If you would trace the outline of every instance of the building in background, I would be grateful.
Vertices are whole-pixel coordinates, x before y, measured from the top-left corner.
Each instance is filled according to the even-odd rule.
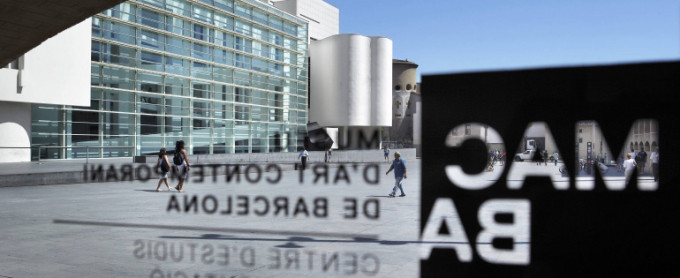
[[[69,43],[79,41],[82,47],[57,48],[38,60],[58,66],[32,66],[29,54],[0,72],[3,106],[2,129],[14,134],[18,126],[23,132],[5,143],[3,152],[21,153],[21,160],[122,157],[155,154],[161,146],[172,150],[176,141],[184,140],[189,154],[292,152],[304,144],[307,124],[317,119],[309,114],[312,101],[317,107],[318,118],[341,146],[354,149],[359,142],[350,139],[361,133],[369,137],[392,125],[389,93],[391,70],[392,41],[382,37],[369,37],[351,34],[339,35],[339,9],[321,0],[131,0],[97,14],[80,26],[78,37],[69,39]],[[25,85],[38,80],[51,86],[33,87]],[[309,52],[318,46],[316,53],[326,53],[311,60]],[[309,67],[318,69],[315,83],[311,78]],[[25,98],[33,91],[48,98]],[[17,113],[14,103],[24,103],[22,113]],[[319,86],[314,94],[309,88],[312,84]]]
[[[308,30],[310,41],[320,40],[334,35],[339,34],[339,10],[330,4],[321,0],[261,0],[261,1],[270,3],[277,8],[296,16],[302,19],[307,20],[309,25]]]
[[[336,143],[333,147],[339,147],[345,149],[380,148],[379,143],[372,146],[361,145],[366,141],[380,142],[380,128],[391,126],[392,122],[391,110],[392,56],[392,41],[384,37],[370,37],[354,34],[339,34],[320,40],[311,42],[310,50],[311,70],[311,89],[310,120],[316,122],[322,127],[337,129],[336,138],[332,138]],[[334,137],[334,132],[328,132]]]
[[[421,99],[417,81],[417,64],[407,60],[402,60],[394,59],[392,62],[392,123],[391,128],[386,128],[383,136],[386,138],[386,144],[393,148],[414,147],[417,136],[415,132],[421,122],[414,117],[418,112],[417,107]]]
[[[659,125],[658,121],[651,119],[642,119],[634,122],[631,129],[631,133],[627,139],[628,141],[628,150],[633,149],[637,152],[643,149],[649,154],[656,151],[659,146],[658,144],[659,138]]]
[[[446,146],[460,146],[466,140],[473,138],[481,140],[486,144],[489,151],[496,151],[502,152],[506,151],[506,147],[509,152],[508,156],[513,155],[514,147],[508,146],[504,147],[502,138],[495,132],[490,132],[489,127],[485,125],[477,123],[467,123],[455,127],[450,131],[446,139]],[[542,132],[542,129],[536,131]],[[520,149],[525,147],[521,146]]]
[[[32,136],[33,156],[44,158],[125,157],[155,153],[162,147],[172,149],[176,141],[185,140],[189,154],[252,153],[296,151],[303,141],[306,131],[308,99],[308,22],[256,0],[137,0],[126,2],[93,17],[91,27],[91,74],[90,103],[78,106],[33,105]],[[47,149],[36,152],[38,146],[69,146],[67,150]]]
[[[581,121],[577,123],[576,137],[577,151],[576,157],[581,160],[592,159],[610,165],[615,164],[619,159],[626,160],[626,154],[632,151],[637,153],[644,149],[648,156],[658,148],[658,121],[649,119],[641,119],[632,123],[630,132],[626,138],[605,138],[597,121]],[[623,149],[619,150],[611,149],[608,143],[619,143],[624,142]]]
[[[0,141],[0,162],[25,162],[31,160],[31,141],[50,140],[59,141],[72,126],[56,108],[66,105],[76,105],[85,106],[90,105],[90,67],[91,19],[88,19],[45,41],[5,67],[0,68],[0,133],[3,137]],[[40,149],[44,152],[64,153],[66,149]],[[52,122],[41,129],[31,127],[45,124],[47,121]],[[41,111],[51,111],[45,114],[40,114]],[[33,149],[37,153],[39,149]]]

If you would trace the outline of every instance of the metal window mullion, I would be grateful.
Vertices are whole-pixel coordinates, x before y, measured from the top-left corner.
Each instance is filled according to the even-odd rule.
[[[60,135],[62,148],[60,150],[59,155],[62,159],[66,159],[66,146],[67,148],[66,133],[67,128],[66,126],[68,121],[67,120],[66,113],[67,113],[66,109],[66,105],[62,105],[61,107],[62,121],[63,121],[61,133]],[[48,156],[49,159],[49,152],[47,152]]]
[[[92,38],[94,40],[110,44],[116,44],[142,51],[150,52],[156,54],[186,60],[192,62],[196,62],[208,64],[214,67],[216,66],[228,68],[232,70],[239,70],[258,74],[290,81],[293,82],[303,82],[300,80],[288,77],[271,74],[250,69],[246,69],[235,66],[231,66],[211,61],[202,60],[189,56],[184,56],[168,52],[144,48],[137,45],[133,45],[121,42],[110,40],[103,38]],[[115,66],[123,68],[127,68],[136,69],[147,72],[160,73],[157,71],[139,68],[133,68],[126,66],[113,63],[101,62],[91,62],[94,63],[110,66]],[[252,59],[250,56],[261,57],[250,53],[234,49],[224,49],[234,53],[248,56]],[[282,66],[290,66],[299,69],[305,70],[305,68],[292,64],[281,63]],[[172,73],[163,72],[163,74],[185,77],[186,76],[179,75]],[[270,59],[273,63],[278,61]],[[216,83],[220,81],[212,81]],[[228,82],[223,84],[229,84]]]
[[[207,23],[187,16],[170,13],[166,10],[140,3],[142,7],[154,10],[157,12],[163,13],[163,15],[170,15],[193,24],[204,24],[209,28],[234,35],[246,36],[234,30],[230,30],[216,25]],[[239,16],[234,14],[234,21],[237,17],[240,19],[250,21],[263,27],[269,32],[274,31],[278,33],[282,36],[287,36],[298,42],[305,43],[305,41],[297,37],[289,36],[291,35],[266,25],[261,24]],[[103,19],[106,19],[110,21],[115,21],[136,27],[137,28],[145,26],[148,28],[150,27],[142,24],[135,21],[133,22],[106,15],[98,14],[97,16]],[[296,53],[304,55],[304,53],[296,49],[288,48],[263,40],[255,39],[269,45],[287,49]],[[197,39],[183,35],[179,35],[163,29],[158,29],[153,31],[165,34],[170,34],[195,40]],[[167,27],[167,22],[164,18],[164,27]],[[251,35],[249,38],[254,39]],[[235,29],[235,22],[234,27]]]

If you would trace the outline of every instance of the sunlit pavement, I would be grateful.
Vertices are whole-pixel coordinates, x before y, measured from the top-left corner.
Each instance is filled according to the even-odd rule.
[[[237,174],[227,183],[226,176],[206,176],[202,182],[197,181],[199,175],[193,173],[181,194],[162,185],[162,192],[156,192],[157,180],[12,187],[0,187],[0,277],[212,277],[309,277],[332,276],[375,277],[417,277],[419,272],[418,244],[420,160],[408,161],[408,178],[403,182],[407,197],[388,198],[394,183],[393,175],[384,175],[390,164],[368,164],[313,168],[305,170],[302,181],[298,171],[282,170],[279,181],[278,171],[265,171],[263,164],[257,184],[258,169],[252,168],[236,182]]]
[[[145,181],[103,182],[41,186],[1,187],[0,193],[0,277],[316,277],[419,277],[421,242],[419,238],[421,166],[419,160],[408,161],[408,178],[403,182],[407,197],[388,198],[394,183],[393,174],[384,175],[390,164],[337,164],[327,168],[321,164],[303,171],[267,169],[267,165],[242,166],[240,175],[224,176],[225,167],[216,169],[218,176],[201,176],[195,166],[182,194],[161,185],[161,192],[156,192],[157,178]],[[536,165],[530,162],[517,162],[504,166],[496,165],[493,171],[483,172],[474,178],[490,180],[511,176],[510,172],[523,176],[539,175],[549,176],[553,186],[570,185],[569,177],[559,173],[560,164]],[[614,169],[609,169],[604,181],[623,182],[623,176]],[[655,184],[650,176],[640,178],[642,186]],[[575,183],[595,180],[591,177],[579,175]],[[169,184],[174,187],[178,181],[172,179]],[[213,169],[203,168],[204,174]]]

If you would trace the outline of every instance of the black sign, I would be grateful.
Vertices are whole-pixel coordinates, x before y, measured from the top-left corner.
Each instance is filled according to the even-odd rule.
[[[427,76],[423,76],[423,127],[421,237],[421,276],[474,277],[608,277],[626,276],[649,277],[663,273],[669,277],[678,277],[680,270],[676,266],[677,253],[680,248],[677,226],[680,199],[678,173],[678,116],[680,85],[680,62],[666,62],[625,65],[528,70]],[[640,149],[659,155],[659,163],[655,165],[648,159],[644,164],[649,168],[631,167],[627,177],[626,157],[631,150],[636,153]],[[531,151],[524,140],[533,136],[529,130],[538,123],[545,125],[546,143]],[[598,164],[588,174],[580,168],[579,159],[585,159],[586,155],[599,155]],[[494,163],[494,148],[507,152],[505,164]],[[455,128],[477,125],[480,131],[456,132]],[[557,164],[542,158],[559,151]],[[540,165],[522,155],[542,152],[534,157]],[[600,149],[591,149],[596,141],[600,140]],[[492,134],[501,139],[491,143]]]

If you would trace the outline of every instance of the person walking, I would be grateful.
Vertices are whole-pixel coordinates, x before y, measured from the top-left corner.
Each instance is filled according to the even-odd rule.
[[[644,147],[640,149],[640,150],[637,154],[635,159],[639,169],[639,174],[641,175],[645,173],[645,168],[647,161],[647,154],[644,149]]]
[[[650,157],[651,167],[654,178],[654,181],[658,181],[659,179],[659,149],[658,147],[651,153]]]
[[[160,188],[162,183],[163,183],[163,181],[170,192],[171,188],[168,183],[168,173],[170,169],[170,164],[168,160],[166,150],[165,148],[161,148],[159,152],[159,158],[158,158],[156,167],[159,174],[160,174],[160,178],[157,186],[156,191],[161,192]]]
[[[298,158],[299,159],[301,159],[302,169],[302,170],[306,169],[307,159],[308,161],[309,155],[309,154],[304,146],[303,146]]]
[[[545,164],[543,165],[547,166],[548,157],[548,153],[547,150],[544,149],[543,152],[543,160]]]
[[[632,159],[632,155],[633,154],[629,153],[627,154],[627,158],[628,159],[623,162],[623,166],[625,173],[625,184],[627,185],[629,182],[633,172],[636,168],[636,163],[634,159]]]
[[[558,156],[559,156],[557,152],[555,151],[553,155],[554,163],[555,166],[557,166],[558,160]]]
[[[389,154],[390,152],[388,147],[386,145],[384,148],[384,157],[385,161],[389,163]]]
[[[190,163],[188,159],[187,154],[184,148],[186,143],[182,140],[176,142],[175,151],[173,159],[173,163],[177,174],[179,179],[179,184],[174,188],[179,192],[183,192],[183,186],[185,182],[188,177],[188,174],[190,170]]]
[[[403,187],[402,181],[407,178],[407,168],[404,160],[400,157],[400,153],[398,151],[393,154],[395,158],[386,174],[387,175],[394,169],[395,185],[392,190],[388,197],[394,197],[398,188],[401,192],[400,198],[406,196],[404,192]]]

